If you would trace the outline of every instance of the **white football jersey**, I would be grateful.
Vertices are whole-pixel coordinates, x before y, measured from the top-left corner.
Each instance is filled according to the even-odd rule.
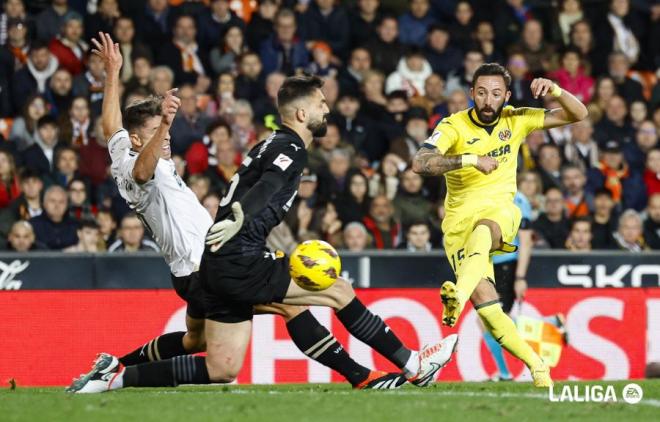
[[[173,274],[178,277],[186,276],[197,270],[203,253],[205,236],[213,222],[210,215],[176,172],[174,161],[159,159],[153,179],[141,185],[133,179],[132,173],[138,156],[137,152],[131,150],[131,143],[128,132],[124,129],[120,129],[108,140],[108,148],[112,159],[111,172],[121,195],[138,215],[160,248]]]

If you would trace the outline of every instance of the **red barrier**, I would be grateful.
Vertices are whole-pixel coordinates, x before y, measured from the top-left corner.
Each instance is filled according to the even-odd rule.
[[[126,353],[163,332],[183,329],[184,305],[170,290],[97,290],[93,291],[21,291],[0,293],[0,331],[2,335],[0,351],[0,383],[14,377],[19,385],[66,385],[74,375],[87,371],[95,354],[102,351],[118,354]],[[553,369],[555,379],[622,379],[642,377],[646,362],[660,361],[660,288],[640,289],[530,289],[523,314],[537,317],[562,312],[566,315],[571,345],[565,349],[559,366]],[[439,325],[440,303],[435,289],[369,289],[358,291],[359,296],[372,311],[382,316],[408,346],[415,348],[457,331],[460,337],[458,352],[453,362],[440,375],[441,380],[484,380],[495,370],[479,332],[476,313],[471,309],[465,311],[457,328],[450,330]],[[238,379],[239,383],[308,382],[342,382],[341,376],[305,358],[291,342],[281,319],[271,316],[259,316],[255,318],[252,344],[248,350],[243,370]],[[355,359],[366,366],[393,369],[388,362],[348,334],[329,309],[317,308],[312,311],[324,325],[328,326]],[[512,371],[520,379],[529,379],[520,363],[510,359]]]

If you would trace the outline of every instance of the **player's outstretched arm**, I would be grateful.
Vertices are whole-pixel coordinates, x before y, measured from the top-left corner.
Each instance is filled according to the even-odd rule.
[[[562,108],[553,109],[547,112],[544,119],[543,129],[548,129],[574,123],[588,118],[588,111],[586,107],[582,102],[569,92],[560,88],[557,84],[548,79],[542,78],[538,78],[533,80],[530,86],[532,93],[535,98],[543,97],[548,94],[556,97]]]
[[[158,129],[140,152],[134,166],[132,173],[134,180],[139,184],[143,184],[149,181],[153,176],[157,165],[162,153],[163,142],[168,139],[168,133],[177,111],[182,102],[176,95],[177,87],[166,92],[161,107],[162,119]]]
[[[430,148],[423,146],[417,152],[412,163],[412,168],[414,172],[423,176],[439,176],[449,171],[459,169],[465,167],[473,167],[485,174],[489,174],[499,166],[497,160],[488,156],[480,156],[468,154],[460,155],[445,155],[441,154],[434,148]]]
[[[95,47],[91,52],[103,60],[105,72],[104,94],[102,106],[102,127],[106,141],[115,133],[122,128],[122,122],[119,95],[119,74],[123,63],[123,59],[119,49],[119,45],[113,42],[109,34],[105,33],[99,32],[98,39],[91,39]]]

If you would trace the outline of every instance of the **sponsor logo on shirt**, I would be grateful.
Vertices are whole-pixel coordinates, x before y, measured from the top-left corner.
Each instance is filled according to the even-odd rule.
[[[282,153],[280,153],[275,159],[273,162],[274,165],[278,167],[282,170],[284,171],[292,164],[293,160],[288,156]]]

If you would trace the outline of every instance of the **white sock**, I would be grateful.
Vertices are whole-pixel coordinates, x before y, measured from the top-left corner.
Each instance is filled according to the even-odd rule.
[[[410,356],[403,369],[404,373],[407,378],[411,378],[418,374],[420,367],[419,361],[418,352],[412,350]]]
[[[120,373],[113,379],[108,387],[108,390],[112,390],[119,389],[123,387],[123,377],[125,370],[126,369],[122,369]]]

